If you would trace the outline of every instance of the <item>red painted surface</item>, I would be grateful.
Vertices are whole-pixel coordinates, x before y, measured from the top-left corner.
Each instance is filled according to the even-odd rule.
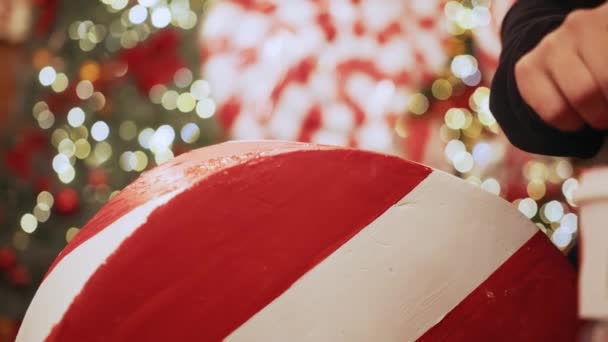
[[[446,341],[529,341],[574,342],[579,324],[576,317],[577,309],[576,274],[566,259],[550,242],[540,230],[494,273],[453,310],[437,325],[431,329],[418,340],[423,342]]]
[[[263,153],[269,153],[276,154],[299,150],[318,150],[335,149],[332,147],[284,142],[261,141],[253,143],[228,143],[211,146],[183,154],[145,173],[117,195],[93,217],[64,249],[58,256],[47,273],[51,271],[60,260],[78,246],[111,223],[135,208],[152,199],[176,190],[188,188],[206,177],[227,167],[258,158]]]
[[[343,244],[419,184],[431,172],[427,168],[393,157],[358,151],[339,149],[320,152],[307,147],[300,151],[259,158],[209,175],[204,181],[196,183],[203,175],[176,178],[172,175],[191,175],[185,170],[200,163],[192,162],[193,155],[151,172],[124,193],[84,229],[88,236],[101,229],[118,216],[114,211],[125,212],[124,206],[133,207],[130,201],[142,202],[141,196],[151,198],[168,191],[165,187],[175,188],[174,182],[193,184],[190,188],[153,213],[143,225],[96,272],[70,307],[61,323],[55,327],[48,341],[220,341],[287,289],[299,278]],[[236,154],[233,146],[219,145],[222,155]],[[256,152],[265,149],[252,144],[239,144],[239,149],[248,148]],[[208,156],[214,154],[203,150],[196,153]]]

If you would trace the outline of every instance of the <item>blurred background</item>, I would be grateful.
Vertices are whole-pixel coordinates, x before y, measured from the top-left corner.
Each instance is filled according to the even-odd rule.
[[[281,139],[347,146],[394,154],[447,171],[507,200],[538,225],[565,252],[570,249],[577,236],[577,219],[571,199],[576,186],[577,161],[531,155],[510,147],[489,109],[489,85],[500,54],[499,25],[513,0],[220,0],[0,0],[0,341],[12,341],[25,310],[48,266],[67,242],[71,240],[102,205],[141,173],[188,150],[232,139]],[[479,209],[470,207],[471,216]]]

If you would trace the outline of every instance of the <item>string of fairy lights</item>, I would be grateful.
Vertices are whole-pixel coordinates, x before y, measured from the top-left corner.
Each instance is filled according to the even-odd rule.
[[[33,64],[38,70],[38,80],[42,86],[57,94],[64,92],[72,85],[78,98],[81,102],[60,115],[53,113],[45,101],[39,101],[32,107],[32,113],[40,128],[51,131],[51,142],[57,152],[52,161],[52,167],[58,180],[67,186],[80,176],[78,170],[93,170],[115,159],[123,172],[142,172],[154,163],[158,165],[175,157],[172,148],[177,138],[187,145],[197,142],[201,134],[198,120],[211,118],[215,114],[216,104],[210,97],[210,87],[206,80],[194,79],[194,73],[187,68],[181,68],[175,73],[172,84],[152,86],[147,97],[151,103],[161,106],[172,116],[175,111],[188,116],[187,122],[175,127],[170,124],[163,124],[157,127],[138,127],[137,122],[126,118],[118,126],[115,132],[102,115],[96,115],[107,109],[107,94],[95,88],[94,84],[101,76],[103,65],[94,59],[86,60],[80,67],[77,74],[70,79],[65,70],[66,66],[47,49],[40,49],[33,53]],[[153,32],[172,26],[186,31],[196,27],[199,17],[190,0],[100,0],[114,19],[109,23],[96,23],[91,20],[75,21],[68,26],[67,36],[84,54],[101,48],[111,53],[119,50],[132,48],[149,38]],[[33,210],[22,215],[20,222],[21,231],[16,232],[13,241],[17,250],[26,248],[29,234],[34,233],[40,224],[48,221],[55,201],[54,195],[46,190],[38,194]],[[92,189],[89,185],[85,188],[101,203],[105,202],[118,192],[109,188],[105,183]],[[112,139],[120,139],[124,142],[133,142],[139,148],[121,151],[112,143]],[[76,226],[66,229],[65,237],[68,242],[80,231]],[[113,76],[120,77],[126,75],[127,67],[122,65]],[[204,1],[198,1],[197,6],[198,14]]]

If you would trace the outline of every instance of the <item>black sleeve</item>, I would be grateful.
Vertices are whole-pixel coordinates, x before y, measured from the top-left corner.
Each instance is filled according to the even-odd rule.
[[[568,13],[578,7],[590,7],[598,5],[602,1],[530,0],[518,0],[510,10],[504,20],[501,33],[503,48],[500,58],[499,66],[493,80],[490,103],[490,107],[494,115],[512,144],[526,151],[541,154],[587,158],[596,154],[603,142],[603,134],[586,127],[579,132],[571,133],[562,132],[551,127],[544,123],[532,109],[524,102],[515,83],[514,68],[517,61],[540,42],[543,37],[558,27],[563,21]]]

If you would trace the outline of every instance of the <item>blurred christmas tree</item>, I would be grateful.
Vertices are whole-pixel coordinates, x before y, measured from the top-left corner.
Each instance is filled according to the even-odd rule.
[[[208,83],[196,76],[200,70],[197,27],[206,6],[206,0],[106,0],[96,1],[40,0],[24,9],[32,14],[31,33],[27,39],[22,83],[21,97],[17,99],[16,113],[4,124],[0,151],[5,167],[0,168],[0,316],[20,319],[46,269],[60,250],[113,194],[147,169],[185,151],[215,142],[219,134],[213,118],[215,109]],[[9,0],[5,13],[25,18],[23,2]],[[7,329],[0,319],[0,330]]]

